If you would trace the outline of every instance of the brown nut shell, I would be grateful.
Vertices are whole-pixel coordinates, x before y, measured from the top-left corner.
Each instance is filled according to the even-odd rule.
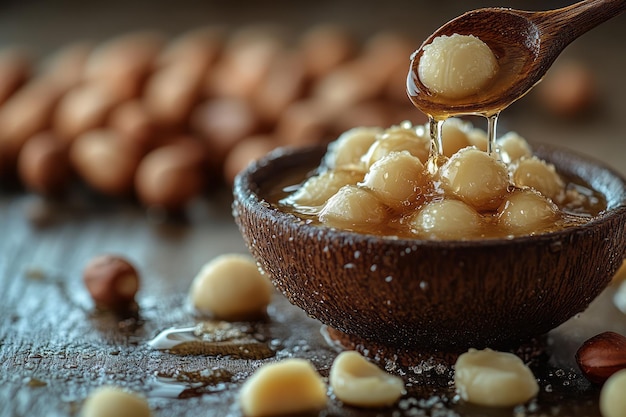
[[[0,51],[0,105],[4,102],[27,81],[31,74],[32,68],[32,64],[30,56],[22,48],[10,47]]]
[[[67,145],[50,132],[42,132],[28,140],[21,150],[18,159],[18,171],[20,179],[27,189],[43,195],[53,196],[62,193],[69,184],[72,172],[70,167],[69,160],[68,149]]]
[[[159,125],[179,127],[186,123],[192,109],[199,97],[202,75],[196,67],[182,64],[178,64],[165,67],[154,73],[148,80],[144,91],[143,100],[150,115]]]
[[[121,257],[107,254],[98,256],[89,261],[85,267],[83,273],[83,281],[89,293],[98,307],[106,309],[115,309],[127,307],[133,302],[136,294],[139,289],[140,281],[139,274],[133,265],[127,260]]]
[[[258,159],[277,147],[277,142],[274,137],[267,135],[254,135],[243,140],[233,147],[228,154],[224,162],[223,177],[227,184],[232,185],[237,174],[245,168],[252,162]]]
[[[30,82],[10,97],[0,109],[0,159],[4,168],[0,168],[0,173],[4,173],[8,170],[14,170],[20,149],[29,138],[49,127],[54,109],[63,91],[46,79],[38,79]]]
[[[137,196],[143,205],[149,207],[158,207],[173,212],[181,210],[194,198],[201,194],[207,181],[207,172],[205,168],[206,156],[204,145],[199,142],[187,139],[158,148],[148,153],[141,161],[138,167],[134,181]]]
[[[133,188],[133,178],[142,155],[140,151],[118,133],[112,130],[101,129],[88,132],[78,137],[72,144],[70,148],[70,161],[81,178],[96,191],[109,196],[126,196],[130,194]]]
[[[123,135],[130,142],[138,147],[139,149],[147,151],[157,144],[157,124],[143,102],[139,100],[131,100],[121,104],[113,109],[108,118],[107,126]]]
[[[257,131],[259,123],[258,117],[253,108],[248,102],[240,99],[232,98],[228,99],[221,99],[209,100],[197,106],[192,113],[190,122],[193,130],[205,140],[211,150],[211,161],[216,165],[221,165],[225,156],[235,144],[247,137],[252,135]]]
[[[587,340],[578,350],[575,356],[578,366],[585,377],[591,382],[595,384],[602,384],[612,375],[622,369],[626,369],[626,337],[620,334],[613,332],[603,332]]]
[[[110,112],[119,100],[111,91],[106,84],[98,83],[89,83],[71,90],[60,101],[54,115],[54,129],[57,134],[66,141],[70,142],[83,133],[96,128],[103,126]]]

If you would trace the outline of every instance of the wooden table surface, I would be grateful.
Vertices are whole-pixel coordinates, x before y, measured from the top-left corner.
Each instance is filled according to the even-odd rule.
[[[160,221],[130,201],[109,201],[79,189],[63,202],[45,205],[38,197],[21,191],[0,191],[0,416],[76,416],[89,391],[104,384],[117,384],[147,395],[155,416],[240,416],[236,401],[239,386],[259,364],[288,357],[309,358],[325,376],[337,351],[325,342],[319,324],[275,294],[267,321],[251,325],[257,338],[274,353],[269,359],[203,354],[182,355],[153,350],[146,343],[166,328],[192,326],[199,321],[185,304],[190,281],[203,264],[219,254],[247,251],[232,218],[230,190],[226,187],[193,205],[186,220]],[[269,20],[297,29],[323,21],[338,21],[364,34],[383,28],[401,28],[415,35],[416,48],[425,36],[445,21],[473,7],[492,5],[531,7],[525,2],[458,2],[453,5],[402,1],[353,3],[324,1],[305,3],[278,2],[256,11],[256,2],[202,4],[194,2],[80,2],[76,1],[16,2],[0,5],[0,45],[26,43],[44,52],[79,38],[107,37],[120,32],[149,26],[161,28],[172,34],[207,23],[226,22],[234,26]],[[449,369],[423,367],[404,371],[409,393],[392,409],[367,411],[343,406],[332,397],[322,415],[353,416],[444,416],[597,415],[598,389],[584,381],[572,361],[572,353],[584,338],[608,328],[626,334],[626,317],[611,306],[610,289],[591,311],[551,334],[549,353],[535,364],[542,389],[537,400],[524,407],[504,410],[489,410],[457,403],[447,382]],[[626,16],[621,16],[573,42],[562,58],[583,61],[596,79],[601,104],[589,117],[564,121],[541,111],[532,93],[504,112],[500,129],[515,130],[529,139],[560,144],[598,158],[626,175],[626,83],[622,72],[626,64]],[[89,258],[102,253],[121,253],[135,263],[142,277],[138,316],[122,317],[96,311],[81,281],[82,270]],[[565,2],[540,2],[535,9]]]

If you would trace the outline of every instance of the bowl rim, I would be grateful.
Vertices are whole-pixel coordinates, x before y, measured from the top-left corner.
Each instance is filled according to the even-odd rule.
[[[296,226],[303,232],[327,235],[331,240],[335,237],[365,243],[382,241],[393,246],[411,247],[430,246],[444,249],[485,248],[500,246],[511,246],[561,241],[572,234],[589,232],[598,225],[626,215],[626,180],[623,175],[600,160],[561,146],[537,142],[529,142],[534,154],[557,156],[558,161],[569,159],[571,166],[584,170],[600,170],[617,186],[621,186],[621,192],[610,198],[591,184],[595,191],[601,192],[607,201],[607,208],[586,223],[540,234],[517,236],[509,238],[504,237],[473,239],[468,240],[452,239],[441,240],[437,239],[404,238],[395,236],[384,236],[336,228],[320,224],[312,224],[292,213],[285,212],[261,196],[262,183],[267,181],[267,175],[261,177],[262,181],[254,181],[255,177],[260,176],[274,165],[290,158],[306,161],[305,157],[310,158],[318,153],[320,163],[327,145],[317,145],[301,147],[286,146],[277,148],[251,163],[236,176],[233,186],[233,193],[235,197],[235,203],[253,206],[263,209],[264,217],[271,217],[277,221]],[[297,163],[283,165],[285,171],[296,168]],[[312,173],[318,166],[311,166]],[[548,162],[555,163],[549,157]]]

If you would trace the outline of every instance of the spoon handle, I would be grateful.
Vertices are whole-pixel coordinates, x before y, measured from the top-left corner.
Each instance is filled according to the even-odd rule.
[[[537,16],[535,22],[538,28],[547,36],[551,35],[554,41],[560,40],[560,49],[564,48],[570,43],[578,37],[602,23],[618,15],[626,10],[626,0],[585,0],[566,7],[541,13]]]

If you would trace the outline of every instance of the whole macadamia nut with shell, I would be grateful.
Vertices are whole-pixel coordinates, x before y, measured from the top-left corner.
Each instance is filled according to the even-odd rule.
[[[204,265],[193,280],[189,294],[191,303],[195,309],[201,313],[221,319],[232,321],[259,319],[265,316],[267,307],[271,301],[272,289],[270,282],[259,270],[254,260],[249,256],[238,254],[224,254],[213,259]]]
[[[83,282],[95,303],[97,307],[104,309],[124,309],[133,305],[135,297],[140,285],[140,278],[136,269],[131,262],[120,256],[108,254],[95,257],[88,262],[83,271]]]

